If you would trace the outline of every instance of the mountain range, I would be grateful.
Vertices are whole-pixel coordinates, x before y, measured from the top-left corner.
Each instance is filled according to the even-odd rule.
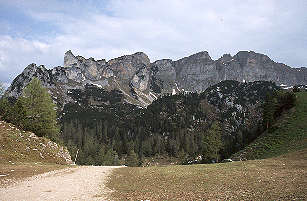
[[[283,64],[275,62],[265,55],[253,52],[241,51],[233,56],[227,54],[216,60],[211,59],[208,53],[204,51],[176,61],[168,59],[159,60],[151,63],[147,55],[141,52],[109,60],[96,60],[92,58],[87,59],[81,56],[76,56],[69,50],[64,57],[64,65],[50,69],[34,64],[28,65],[21,74],[16,77],[6,92],[6,96],[16,98],[21,95],[24,88],[34,77],[39,78],[52,95],[53,101],[57,103],[58,111],[58,118],[61,128],[61,137],[72,155],[76,154],[79,149],[78,164],[93,164],[100,165],[105,164],[105,157],[116,156],[123,158],[133,149],[140,158],[144,157],[163,156],[180,157],[181,153],[186,154],[192,160],[202,154],[204,149],[203,140],[215,122],[219,122],[222,135],[223,147],[219,152],[221,158],[226,158],[248,144],[260,135],[263,130],[263,104],[268,93],[272,94],[279,89],[278,85],[307,85],[307,68],[292,68]]]
[[[275,82],[278,85],[287,85],[289,86],[307,84],[307,68],[303,67],[299,68],[292,68],[284,64],[275,62],[265,55],[249,51],[240,51],[235,55],[225,54],[217,60],[213,60],[209,55],[207,51],[200,52],[184,58],[174,61],[167,59],[158,60],[152,63],[145,53],[139,52],[131,55],[127,55],[106,61],[105,59],[97,60],[90,58],[87,59],[81,56],[75,56],[69,49],[64,56],[64,65],[48,69],[42,65],[31,64],[27,66],[21,74],[16,77],[6,92],[7,96],[14,97],[20,96],[24,87],[31,81],[32,77],[37,77],[41,80],[43,85],[48,88],[54,100],[62,108],[66,103],[74,101],[69,97],[69,91],[73,89],[84,89],[86,85],[94,85],[107,91],[116,91],[124,96],[124,102],[140,106],[141,107],[146,107],[163,94],[174,94],[182,92],[201,92],[223,80],[235,80],[241,82],[251,82],[259,80]]]

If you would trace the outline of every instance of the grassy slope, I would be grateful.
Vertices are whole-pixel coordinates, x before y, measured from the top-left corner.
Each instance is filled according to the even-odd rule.
[[[297,103],[294,109],[283,116],[274,126],[274,131],[270,133],[265,132],[262,136],[258,137],[254,142],[241,151],[233,155],[232,158],[237,159],[259,159],[268,158],[291,152],[298,150],[307,148],[307,92],[301,92],[297,94]]]
[[[57,169],[64,168],[66,163],[64,158],[58,156],[59,147],[45,138],[39,138],[31,133],[20,130],[13,125],[0,120],[0,186],[2,186],[13,182],[16,180]]]
[[[276,129],[272,133],[264,134],[239,154],[247,158],[268,158],[262,160],[240,161],[231,163],[183,166],[148,167],[142,168],[121,168],[114,171],[112,176],[107,185],[110,189],[114,190],[110,199],[115,200],[215,200],[307,200],[307,132],[307,92],[298,94],[298,101],[294,111],[291,112],[287,115],[275,125]]]
[[[307,194],[306,190],[307,184],[307,149],[281,157],[261,160],[241,161],[231,163],[211,164],[184,166],[147,167],[133,168],[128,167],[114,170],[113,174],[107,185],[110,189],[114,190],[111,195],[110,200],[295,200],[307,200]]]

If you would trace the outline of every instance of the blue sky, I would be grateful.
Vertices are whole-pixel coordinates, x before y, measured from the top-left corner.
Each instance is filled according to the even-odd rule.
[[[42,64],[50,68],[63,64],[63,55],[68,50],[72,50],[74,54],[89,57],[110,59],[115,57],[140,51],[145,52],[152,61],[164,58],[178,59],[200,51],[208,51],[212,58],[217,59],[225,53],[235,54],[241,50],[251,50],[268,55],[273,60],[295,67],[307,66],[307,0],[301,0],[214,0],[125,0],[106,0],[102,1],[86,0],[0,0],[0,81],[7,85],[30,63]]]

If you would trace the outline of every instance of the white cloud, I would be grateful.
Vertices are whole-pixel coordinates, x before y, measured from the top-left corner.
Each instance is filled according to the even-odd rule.
[[[34,1],[30,4],[20,4],[19,8],[26,8],[25,13],[41,23],[55,25],[57,33],[53,35],[43,35],[34,40],[4,35],[0,36],[0,79],[11,80],[28,64],[34,62],[40,64],[45,64],[50,67],[62,64],[64,51],[71,49],[75,53],[87,57],[104,58],[109,59],[126,54],[142,51],[149,55],[152,61],[163,58],[177,59],[206,49],[212,57],[216,59],[225,53],[235,54],[240,50],[252,50],[267,54],[274,60],[295,66],[306,65],[306,55],[295,53],[297,47],[306,51],[307,43],[300,37],[307,35],[306,26],[302,17],[306,17],[305,10],[307,6],[301,0],[296,0],[299,5],[286,3],[288,1],[266,0],[233,1],[182,0],[158,0],[154,1],[144,0],[114,0],[106,2],[102,10],[96,9],[92,0],[86,5],[79,3],[82,1],[74,1],[69,9],[68,3],[59,3],[62,1],[56,1],[45,6]],[[292,44],[292,50],[281,48],[284,43]],[[296,39],[291,38],[292,35],[297,35]],[[7,72],[8,76],[2,74]]]
[[[13,80],[28,64],[32,63],[43,64],[48,64],[50,67],[58,63],[57,59],[61,55],[48,44],[40,41],[33,40],[35,41],[28,40],[21,38],[14,38],[10,36],[0,36],[0,81],[5,82],[9,82]]]

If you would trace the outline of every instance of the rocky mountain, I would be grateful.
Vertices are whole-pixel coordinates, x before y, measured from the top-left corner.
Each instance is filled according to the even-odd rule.
[[[16,77],[6,92],[6,96],[17,97],[22,93],[22,89],[30,82],[33,77],[38,77],[42,82],[44,86],[48,88],[54,99],[62,109],[66,103],[74,101],[69,95],[69,91],[73,89],[85,89],[85,85],[93,85],[108,92],[116,90],[118,93],[122,93],[124,97],[122,101],[143,107],[147,106],[160,96],[160,95],[170,93],[174,94],[185,91],[192,92],[200,92],[204,91],[209,87],[223,80],[235,80],[241,82],[250,82],[260,80],[270,81],[274,82],[278,85],[291,85],[307,84],[307,68],[292,68],[284,64],[275,62],[265,55],[249,51],[241,51],[233,56],[226,54],[217,60],[213,60],[206,51],[202,52],[174,61],[167,59],[159,60],[151,63],[147,55],[141,52],[136,53],[131,55],[127,55],[107,61],[103,59],[97,61],[92,58],[87,59],[81,56],[76,56],[70,51],[66,51],[64,58],[64,65],[56,67],[52,69],[46,69],[43,65],[39,66],[32,64],[28,65],[21,74]]]
[[[24,87],[35,77],[39,78],[44,86],[48,89],[58,106],[59,122],[61,126],[61,137],[73,156],[79,153],[77,164],[88,164],[105,165],[107,160],[112,163],[119,158],[124,159],[132,150],[140,157],[167,156],[180,158],[182,154],[192,159],[202,154],[204,149],[203,139],[207,135],[213,124],[218,125],[221,132],[224,147],[218,152],[222,158],[226,158],[246,145],[260,135],[263,130],[262,120],[262,105],[267,94],[271,94],[280,88],[273,83],[280,85],[307,85],[307,68],[293,68],[273,61],[267,56],[253,52],[242,51],[234,56],[228,54],[215,61],[205,51],[174,61],[167,59],[159,60],[151,63],[147,55],[140,52],[109,60],[95,60],[91,58],[87,59],[81,56],[76,56],[69,50],[64,57],[64,65],[50,69],[34,64],[28,65],[21,74],[16,77],[6,92],[7,97],[17,97],[21,95]]]

